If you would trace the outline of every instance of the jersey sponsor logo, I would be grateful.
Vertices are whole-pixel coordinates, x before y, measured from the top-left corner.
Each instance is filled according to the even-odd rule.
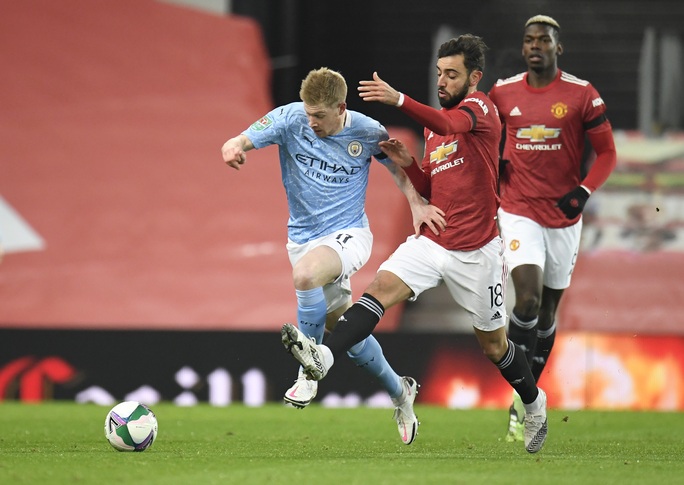
[[[559,137],[561,132],[561,128],[548,128],[544,125],[531,125],[530,127],[518,129],[516,136],[517,138],[528,139],[532,142],[538,143],[539,142],[544,142],[549,139],[555,139]]]
[[[430,153],[430,163],[440,163],[446,161],[449,156],[457,151],[458,144],[458,140],[453,142],[446,145],[443,143]]]
[[[266,129],[272,125],[273,123],[273,119],[269,116],[268,115],[263,117],[259,120],[253,123],[250,127],[253,131],[262,131]]]
[[[565,104],[561,102],[557,102],[551,106],[551,111],[554,117],[558,119],[561,119],[566,116],[566,115],[568,111],[568,106]]]
[[[363,166],[346,166],[328,162],[305,154],[297,154],[293,157],[297,162],[307,167],[304,173],[305,176],[330,183],[338,183],[340,184],[351,182],[351,177],[363,170]]]
[[[361,143],[358,141],[353,141],[348,144],[347,150],[348,154],[353,157],[357,157],[360,156],[363,151],[363,147]]]
[[[562,143],[550,144],[543,144],[521,143],[516,143],[516,149],[523,151],[557,151],[562,149]]]
[[[460,158],[449,161],[438,166],[434,168],[431,172],[431,176],[433,176],[438,173],[443,171],[460,165],[464,163],[464,159],[465,158],[461,157]]]
[[[469,98],[463,99],[463,103],[472,102],[473,102],[479,105],[483,111],[485,115],[487,115],[489,110],[485,103],[481,99],[473,97]]]
[[[559,137],[561,132],[561,128],[548,128],[544,125],[531,125],[531,127],[518,129],[516,136],[523,139],[529,139],[531,143],[516,143],[516,149],[524,151],[556,151],[562,149],[562,144],[560,143],[549,144],[543,143],[550,139],[555,139]]]
[[[598,107],[604,104],[604,102],[601,97],[599,97],[592,100],[592,106],[594,107]]]

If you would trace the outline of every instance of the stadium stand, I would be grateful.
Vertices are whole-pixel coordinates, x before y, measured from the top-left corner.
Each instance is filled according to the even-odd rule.
[[[237,174],[223,165],[219,149],[227,137],[240,131],[272,107],[270,95],[271,71],[260,28],[252,19],[236,16],[221,17],[150,0],[63,0],[30,0],[4,3],[0,17],[0,41],[3,46],[3,74],[0,78],[0,134],[1,155],[0,196],[45,240],[44,250],[9,252],[0,267],[0,327],[244,329],[259,330],[275,329],[294,317],[295,306],[289,264],[285,253],[287,212],[274,148],[250,153],[247,165]],[[355,281],[357,291],[369,282],[376,267],[405,236],[406,204],[388,175],[373,172],[368,204],[376,239],[373,259]],[[397,325],[399,308],[383,323],[386,329]],[[399,129],[392,132],[413,144],[411,132]]]

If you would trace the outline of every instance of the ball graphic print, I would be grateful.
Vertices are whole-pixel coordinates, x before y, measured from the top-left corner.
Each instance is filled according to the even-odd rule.
[[[108,442],[116,449],[120,451],[131,451],[140,452],[149,448],[156,439],[158,430],[158,423],[155,415],[149,407],[137,401],[126,401],[118,404],[109,411],[105,419],[104,430]]]

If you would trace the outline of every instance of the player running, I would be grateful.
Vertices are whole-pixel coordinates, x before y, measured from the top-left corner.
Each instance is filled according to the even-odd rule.
[[[246,161],[246,151],[275,144],[279,146],[280,166],[289,209],[287,252],[293,268],[292,273],[297,301],[297,325],[304,335],[320,343],[327,325],[331,329],[345,310],[351,306],[350,278],[369,260],[373,238],[364,208],[371,158],[375,157],[390,171],[397,185],[409,200],[417,229],[424,221],[435,233],[444,226],[443,212],[425,204],[413,188],[405,174],[382,153],[379,143],[389,138],[385,128],[378,122],[360,113],[346,109],[347,84],[341,74],[326,68],[310,71],[301,84],[300,95],[301,101],[278,107],[254,123],[241,134],[227,141],[222,148],[223,159],[231,167],[237,169]],[[399,376],[388,363],[377,340],[370,336],[348,349],[348,355],[357,366],[362,367],[378,379],[397,407],[418,425],[413,409],[417,385],[412,378]],[[301,369],[293,386],[285,392],[284,400],[298,408],[306,407],[317,395],[318,381],[307,380]],[[407,435],[400,431],[403,442],[409,444],[415,439],[415,433]]]
[[[563,292],[570,284],[571,276],[578,254],[582,224],[581,213],[590,195],[604,183],[617,163],[611,125],[606,116],[606,106],[597,91],[590,83],[560,70],[557,66],[557,58],[564,51],[560,41],[560,26],[553,18],[538,14],[525,23],[522,52],[528,67],[527,71],[496,83],[488,95],[498,108],[502,122],[505,126],[505,143],[502,160],[505,164],[501,171],[501,206],[498,212],[500,229],[506,244],[505,254],[515,289],[515,305],[510,317],[509,338],[524,350],[530,363],[535,380],[539,380],[554,343],[556,332],[555,316]],[[516,393],[509,411],[508,441],[522,440],[525,411]],[[586,176],[582,164],[585,133],[596,153],[596,159]]]

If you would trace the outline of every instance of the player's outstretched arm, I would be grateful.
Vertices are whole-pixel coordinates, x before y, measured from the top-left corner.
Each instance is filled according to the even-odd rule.
[[[224,162],[229,166],[239,171],[240,166],[246,162],[246,151],[253,149],[254,147],[249,139],[244,135],[241,134],[233,138],[232,138],[225,142],[221,150]]]
[[[375,101],[394,106],[398,105],[400,97],[400,93],[380,78],[376,71],[373,74],[373,80],[364,81],[360,81],[358,89],[360,97],[365,101]]]
[[[473,129],[473,121],[471,115],[461,110],[453,110],[447,111],[434,108],[415,101],[409,96],[401,93],[392,87],[378,76],[377,72],[373,72],[373,80],[360,81],[358,89],[360,97],[365,101],[375,101],[398,107],[403,112],[422,125],[436,134],[443,135],[458,133],[465,133]]]

